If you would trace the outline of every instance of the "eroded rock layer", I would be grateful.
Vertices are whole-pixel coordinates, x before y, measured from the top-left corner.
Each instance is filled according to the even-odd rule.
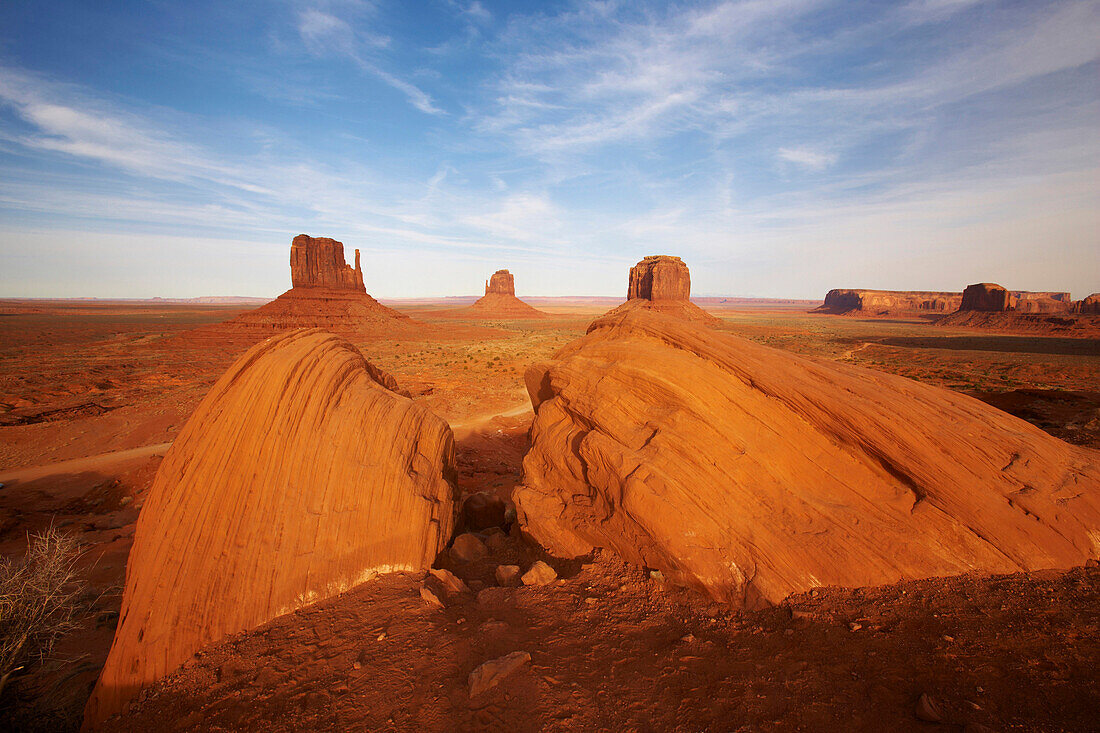
[[[284,333],[251,348],[222,376],[196,410],[164,458],[140,514],[128,563],[120,621],[106,665],[86,710],[86,728],[117,712],[142,688],[179,666],[203,645],[342,591],[378,573],[428,568],[449,539],[454,525],[453,437],[446,423],[422,406],[396,393],[394,379],[372,366],[354,346],[336,336],[315,330]]]
[[[485,295],[494,294],[498,294],[515,296],[514,279],[511,273],[506,268],[495,272],[486,283],[485,288]]]
[[[991,283],[980,283],[967,286],[963,292],[962,301],[959,307],[958,311],[1002,312],[1010,309],[1012,299],[1010,293],[1002,286]]]
[[[523,529],[556,555],[576,556],[598,546],[610,548],[632,563],[661,570],[667,579],[701,588],[717,599],[748,605],[779,601],[789,594],[822,585],[861,586],[978,570],[999,572],[1079,565],[1100,552],[1100,452],[1068,445],[1025,422],[969,397],[881,372],[794,355],[648,311],[631,311],[594,321],[587,335],[562,349],[549,364],[533,367],[525,375],[536,413],[521,486],[513,494]]]

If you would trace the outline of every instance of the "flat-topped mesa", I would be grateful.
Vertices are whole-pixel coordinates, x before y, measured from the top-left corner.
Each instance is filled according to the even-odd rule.
[[[506,269],[502,269],[495,272],[485,284],[485,295],[496,294],[515,296],[514,278],[510,272]]]
[[[687,265],[678,257],[666,255],[652,255],[645,257],[631,268],[629,275],[627,302],[610,311],[606,316],[638,309],[652,310],[694,321],[711,324],[718,323],[718,319],[690,301],[690,275]]]
[[[1100,315],[1100,293],[1094,293],[1081,300],[1074,303],[1073,308],[1076,313],[1087,314]]]
[[[884,315],[907,312],[922,313],[948,313],[958,309],[962,299],[962,294],[958,292],[869,290],[863,289],[833,289],[826,294],[823,305],[816,309],[816,312],[837,314]]]
[[[346,264],[342,242],[329,238],[314,238],[301,233],[293,239],[291,250],[290,261],[293,288],[325,288],[366,292],[360,262],[360,251],[355,249],[355,264],[354,268]]]
[[[631,268],[628,289],[628,300],[641,299],[656,301],[688,301],[690,294],[690,275],[687,265],[678,257],[663,255],[654,255],[645,257]]]
[[[1007,289],[997,284],[989,283],[971,284],[964,289],[959,311],[1000,312],[1009,311],[1011,304],[1011,295]]]

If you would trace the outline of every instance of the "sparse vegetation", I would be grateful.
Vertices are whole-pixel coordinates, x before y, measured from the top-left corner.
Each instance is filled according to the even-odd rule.
[[[3,558],[0,562],[0,696],[12,676],[49,657],[58,641],[77,626],[78,598],[84,593],[86,585],[77,569],[77,562],[82,553],[76,537],[51,527],[31,536],[27,552],[23,559]]]

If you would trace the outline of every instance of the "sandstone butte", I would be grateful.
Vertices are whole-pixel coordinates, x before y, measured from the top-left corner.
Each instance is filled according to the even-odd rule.
[[[1043,332],[1085,337],[1100,335],[1100,319],[1095,318],[1098,312],[1088,299],[1073,302],[1068,292],[1049,292],[1010,291],[999,285],[990,283],[972,284],[965,289],[959,309],[937,321],[937,325],[998,330]]]
[[[452,317],[461,317],[511,320],[547,318],[547,314],[534,308],[515,296],[514,276],[506,269],[502,269],[495,272],[486,283],[484,295],[467,308],[458,309],[445,315]]]
[[[663,255],[653,255],[645,257],[630,269],[627,302],[610,311],[607,315],[629,312],[635,310],[649,310],[708,324],[719,323],[718,319],[690,301],[690,275],[687,265],[678,257]]]
[[[789,594],[820,586],[859,587],[975,571],[1000,572],[1076,566],[1100,554],[1100,452],[1070,445],[1021,420],[967,396],[873,370],[799,356],[661,314],[638,310],[606,316],[592,323],[586,336],[564,347],[549,363],[531,367],[524,376],[536,412],[521,485],[513,493],[522,530],[557,556],[574,557],[604,546],[634,564],[660,570],[669,581],[702,589],[717,600],[750,607],[779,602]]]
[[[127,568],[120,620],[106,664],[85,711],[85,728],[92,728],[122,708],[138,691],[177,668],[204,645],[342,591],[379,573],[428,569],[450,538],[455,521],[454,450],[450,426],[425,408],[396,392],[393,378],[372,366],[354,346],[334,335],[310,329],[278,335],[252,347],[214,385],[165,455],[140,514]]]
[[[355,268],[346,264],[342,242],[328,238],[314,238],[303,234],[295,237],[291,246],[290,260],[292,288],[271,302],[219,325],[214,329],[224,332],[266,336],[283,331],[300,328],[321,328],[328,331],[354,335],[375,334],[380,335],[399,334],[415,331],[419,325],[406,315],[378,303],[365,289],[359,251],[355,249]]]
[[[925,314],[947,314],[960,310],[980,310],[964,305],[965,294],[957,292],[868,290],[862,289],[833,289],[826,294],[823,304],[814,311],[820,313],[872,315]],[[1006,291],[1006,308],[1031,313],[1058,313],[1074,310],[1069,293],[1059,292]],[[992,292],[1004,289],[995,284],[970,285],[972,298],[990,297]]]

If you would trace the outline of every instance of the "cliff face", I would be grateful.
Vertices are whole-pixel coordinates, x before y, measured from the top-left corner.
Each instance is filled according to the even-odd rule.
[[[639,565],[661,570],[667,580],[700,588],[719,600],[752,606],[823,585],[864,586],[978,570],[996,572],[1080,565],[1100,551],[1100,473],[1094,452],[1069,445],[1018,419],[967,396],[876,371],[799,356],[653,312],[632,309],[593,322],[586,336],[564,347],[551,362],[530,368],[525,376],[536,414],[522,484],[513,495],[523,530],[557,555],[576,556],[602,546]]]
[[[290,257],[292,284],[293,288],[324,288],[362,292],[366,293],[360,262],[360,251],[355,249],[355,264],[354,269],[345,263],[343,243],[330,238],[315,238],[302,234],[295,237],[292,243]]]
[[[963,300],[960,292],[914,291],[894,291],[851,289],[833,289],[826,294],[823,305],[817,309],[818,312],[839,314],[856,313],[871,315],[895,314],[908,312],[919,313],[945,313],[955,311]]]
[[[496,294],[515,296],[514,278],[506,268],[495,272],[486,283],[485,288],[485,295]]]
[[[426,569],[448,542],[455,522],[454,451],[450,427],[427,409],[396,392],[393,378],[369,364],[355,347],[336,336],[315,330],[281,334],[251,348],[220,378],[196,410],[164,458],[140,514],[128,563],[120,621],[107,662],[85,712],[86,728],[120,711],[136,692],[175,669],[206,643],[256,626],[302,606],[339,593],[379,573]]]

